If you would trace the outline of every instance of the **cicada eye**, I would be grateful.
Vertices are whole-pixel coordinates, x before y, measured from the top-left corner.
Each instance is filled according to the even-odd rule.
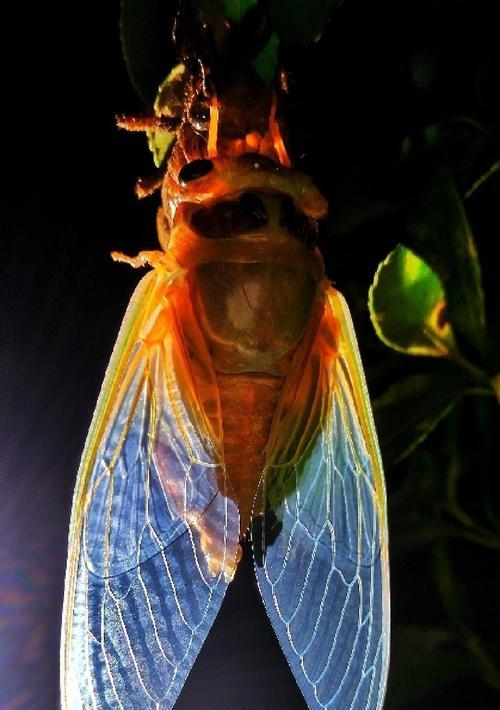
[[[213,168],[213,164],[211,160],[207,159],[198,159],[186,164],[180,171],[178,175],[178,180],[181,186],[186,186],[189,182],[207,175]]]

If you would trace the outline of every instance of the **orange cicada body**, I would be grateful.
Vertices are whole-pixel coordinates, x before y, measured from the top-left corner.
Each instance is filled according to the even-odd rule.
[[[309,177],[292,168],[276,115],[276,92],[256,86],[248,76],[209,83],[204,74],[185,70],[181,112],[173,118],[157,103],[155,117],[121,120],[127,128],[175,132],[175,144],[163,167],[158,227],[161,250],[117,259],[152,267],[133,295],[106,375],[82,459],[71,522],[62,641],[62,702],[64,710],[171,709],[213,622],[240,559],[240,540],[249,531],[253,545],[257,582],[271,622],[309,708],[374,709],[382,707],[388,663],[389,600],[386,507],[382,468],[361,364],[347,305],[325,277],[323,260],[315,244],[317,221],[327,213],[327,203]]]

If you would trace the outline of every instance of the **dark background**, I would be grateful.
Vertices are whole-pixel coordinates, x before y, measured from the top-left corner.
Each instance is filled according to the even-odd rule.
[[[21,8],[3,27],[2,190],[1,296],[0,527],[0,704],[1,710],[50,710],[58,705],[58,647],[69,510],[78,462],[103,375],[122,316],[139,274],[109,259],[112,248],[131,253],[155,247],[155,200],[138,203],[133,195],[134,178],[148,173],[152,165],[143,138],[119,133],[114,126],[114,113],[140,111],[141,105],[132,90],[119,47],[119,2],[76,5],[70,3]],[[406,134],[446,115],[472,111],[490,121],[499,120],[491,99],[499,87],[485,84],[481,100],[474,92],[474,63],[495,38],[491,3],[441,2],[366,2],[345,0],[320,46],[305,59],[297,48],[289,56],[296,66],[299,99],[291,109],[291,133],[300,137],[297,153],[322,187],[331,183],[338,192],[341,176],[355,180],[357,165],[374,176],[385,168]],[[220,614],[178,702],[179,709],[236,710],[303,708],[304,704],[264,615],[248,559],[230,588]],[[369,375],[390,352],[377,343],[366,318],[365,295],[377,264],[394,244],[397,219],[355,226],[353,242],[326,232],[322,238],[330,276],[351,300]],[[390,707],[411,710],[431,708],[493,708],[499,700],[493,689],[472,672],[465,656],[462,668],[411,703],[411,686],[421,681],[410,667],[396,673],[404,664],[405,647],[396,631],[393,651],[395,678],[389,692]],[[445,614],[431,588],[431,554],[425,547],[395,558],[392,581],[395,625],[407,627],[422,621],[438,629],[446,626]],[[493,570],[499,558],[465,546],[457,553],[485,596],[480,627],[497,624]],[[425,56],[440,56],[439,76],[430,91],[424,91],[426,65]],[[494,211],[482,202],[475,205],[475,225],[481,236]],[[494,273],[494,247],[485,236],[480,244],[487,274]],[[388,469],[389,495],[397,500],[399,476]]]

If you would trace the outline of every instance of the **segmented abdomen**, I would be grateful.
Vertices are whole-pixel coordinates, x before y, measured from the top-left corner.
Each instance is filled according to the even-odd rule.
[[[272,421],[283,383],[283,378],[262,374],[218,374],[217,379],[221,404],[224,453],[226,468],[240,512],[240,533],[242,537],[249,525],[253,502],[265,461],[265,449],[269,436]]]

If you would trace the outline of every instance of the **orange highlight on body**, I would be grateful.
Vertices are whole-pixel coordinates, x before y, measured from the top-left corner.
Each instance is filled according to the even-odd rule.
[[[217,98],[213,96],[210,106],[210,116],[208,140],[208,145],[207,149],[209,158],[216,157],[217,155],[218,128],[219,124],[219,115],[220,115]]]
[[[291,168],[291,161],[288,155],[281,133],[280,127],[276,117],[276,107],[277,105],[276,96],[274,93],[272,101],[269,125],[269,129],[273,142],[274,148],[281,164]]]

